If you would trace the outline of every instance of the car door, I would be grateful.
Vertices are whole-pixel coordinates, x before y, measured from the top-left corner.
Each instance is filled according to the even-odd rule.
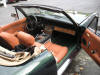
[[[81,46],[88,54],[92,59],[93,57],[93,59],[96,63],[100,65],[100,36],[97,36],[96,34],[97,26],[98,18],[95,17],[93,21],[92,21],[88,27],[88,29],[87,27],[82,36],[81,42]]]

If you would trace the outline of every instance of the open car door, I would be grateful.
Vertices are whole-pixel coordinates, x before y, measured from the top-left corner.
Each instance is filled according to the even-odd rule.
[[[82,40],[81,45],[84,50],[88,53],[90,57],[92,57],[95,62],[100,65],[100,37],[96,35],[96,34],[92,32],[88,29],[86,29],[83,34],[82,36]]]

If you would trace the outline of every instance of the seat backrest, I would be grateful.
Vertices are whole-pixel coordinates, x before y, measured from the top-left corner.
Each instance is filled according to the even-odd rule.
[[[10,49],[10,50],[15,48],[15,46],[19,45],[19,40],[12,34],[5,32],[1,32],[0,35],[0,45],[8,49]]]
[[[16,34],[12,34],[5,32],[1,32],[0,35],[0,45],[6,48],[11,50],[12,49],[13,49],[17,46],[21,44],[25,45],[26,47],[33,46],[35,41],[35,38],[33,36],[22,31],[18,32],[14,33]]]
[[[18,32],[16,32],[15,35],[19,40],[20,42],[20,44],[22,44],[28,47],[33,45],[35,41],[35,38],[31,35],[22,31]]]

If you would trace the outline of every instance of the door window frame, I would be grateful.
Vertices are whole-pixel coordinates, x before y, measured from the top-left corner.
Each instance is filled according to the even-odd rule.
[[[96,25],[95,29],[92,30],[96,31],[94,33],[96,34],[98,27],[98,19],[100,19],[96,16],[95,16],[92,21],[91,21],[87,27],[88,29],[89,27],[92,28],[90,27],[94,20],[97,19],[96,22],[96,24],[95,27]]]

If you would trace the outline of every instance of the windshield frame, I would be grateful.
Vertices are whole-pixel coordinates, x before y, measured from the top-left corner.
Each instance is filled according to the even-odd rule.
[[[18,10],[26,17],[28,17],[28,16],[24,11],[22,8],[37,8],[49,11],[59,13],[61,13],[67,17],[65,18],[67,18],[74,24],[72,25],[78,26],[76,22],[62,9],[57,7],[44,5],[33,5],[35,4],[31,5],[21,5],[23,4],[15,6],[14,5],[16,12],[18,8]],[[17,14],[18,16],[18,13]]]

